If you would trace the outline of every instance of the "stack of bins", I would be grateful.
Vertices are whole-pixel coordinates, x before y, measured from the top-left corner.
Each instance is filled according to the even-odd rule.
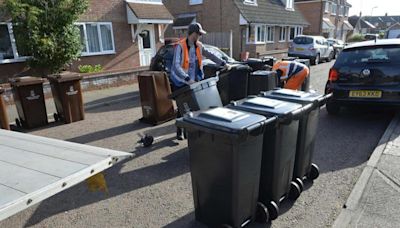
[[[230,71],[224,72],[219,75],[218,90],[220,94],[221,99],[224,106],[228,104],[232,101],[240,100],[247,97],[248,83],[248,78],[250,73],[252,69],[246,65],[237,64],[232,66],[232,68]]]
[[[57,112],[54,116],[56,121],[61,120],[68,124],[74,122],[82,120],[86,117],[85,116],[81,86],[80,82],[82,78],[79,74],[73,73],[66,74],[60,74],[48,76],[48,79],[51,85],[52,92]]]
[[[326,101],[326,97],[313,93],[283,89],[277,89],[267,92],[263,92],[261,96],[300,104],[304,106],[312,104],[313,106],[308,113],[305,113],[300,120],[299,127],[297,145],[296,159],[294,167],[293,180],[302,186],[302,182],[306,177],[311,180],[316,179],[319,175],[319,170],[317,165],[312,163],[319,118],[320,108]]]
[[[165,72],[155,71],[146,71],[139,74],[138,78],[140,95],[141,104],[143,117],[140,120],[143,122],[155,125],[163,123],[171,120],[175,118],[175,113],[172,100],[171,101],[168,97],[171,93],[170,83],[167,75]]]
[[[300,187],[297,183],[292,181],[295,160],[297,139],[298,135],[299,119],[304,112],[310,108],[310,106],[304,107],[298,104],[261,97],[254,97],[231,103],[227,108],[250,112],[268,117],[275,116],[279,117],[276,125],[268,125],[265,131],[264,136],[263,150],[261,172],[259,198],[260,202],[267,206],[271,220],[278,218],[279,213],[279,205],[282,200],[286,198],[295,199],[300,195],[301,191]]]
[[[168,97],[175,100],[178,107],[178,110],[182,116],[183,115],[188,112],[190,112],[209,109],[211,107],[221,107],[222,105],[221,99],[217,87],[218,77],[213,77],[199,82],[197,82],[179,89],[174,92]]]
[[[177,126],[184,128],[188,133],[188,142],[190,161],[190,166],[196,219],[210,227],[241,227],[255,219],[260,222],[268,221],[268,213],[264,205],[258,202],[259,181],[261,165],[264,126],[274,125],[276,118],[267,118],[263,116],[224,108],[220,107],[187,115],[177,120]]]
[[[6,105],[3,97],[4,91],[4,90],[1,86],[0,89],[0,128],[8,130],[10,130],[9,119],[8,117]]]
[[[258,95],[260,92],[265,91],[269,91],[276,88],[278,84],[278,80],[277,75],[275,71],[254,71],[256,72],[252,72],[249,76],[248,85],[248,95]]]
[[[27,76],[25,77],[20,77],[9,80],[12,87],[12,89],[14,100],[17,110],[20,119],[16,119],[16,124],[25,128],[31,128],[40,127],[48,124],[48,120],[43,89],[44,80],[41,78]]]

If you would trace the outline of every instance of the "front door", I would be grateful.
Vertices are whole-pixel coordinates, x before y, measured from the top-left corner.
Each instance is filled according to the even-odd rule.
[[[154,25],[145,25],[141,26],[141,32],[139,32],[138,41],[139,39],[139,45],[140,65],[143,66],[148,66],[150,65],[151,59],[156,53],[156,45],[155,38]]]

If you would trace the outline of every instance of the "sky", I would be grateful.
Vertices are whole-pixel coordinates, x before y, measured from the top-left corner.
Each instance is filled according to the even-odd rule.
[[[372,16],[382,16],[386,14],[384,13],[388,13],[388,15],[400,15],[400,0],[348,0],[346,1],[352,5],[352,7],[349,12],[350,16],[352,15],[359,15],[360,11],[361,11],[363,16],[370,16],[372,11]],[[378,8],[373,8],[376,7]]]

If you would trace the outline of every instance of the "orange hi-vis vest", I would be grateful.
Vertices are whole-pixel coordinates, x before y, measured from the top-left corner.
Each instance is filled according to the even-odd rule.
[[[178,43],[181,45],[183,54],[182,68],[187,72],[189,69],[189,49],[188,47],[187,38],[183,39]],[[199,68],[201,68],[202,64],[201,43],[197,41],[196,46],[196,55],[198,60],[198,64]]]

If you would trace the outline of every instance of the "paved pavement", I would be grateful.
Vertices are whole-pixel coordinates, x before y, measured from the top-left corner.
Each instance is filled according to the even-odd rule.
[[[86,184],[80,184],[8,219],[0,222],[0,227],[203,227],[195,221],[188,158],[187,143],[174,140],[175,130],[173,121],[154,127],[139,122],[141,111],[138,96],[132,98],[116,103],[111,103],[107,106],[98,106],[87,110],[86,120],[66,125],[54,123],[46,127],[28,132],[33,134],[130,152],[136,155],[133,159],[110,169],[105,173],[108,183],[109,195],[88,192]],[[312,183],[307,183],[304,192],[295,203],[285,202],[281,205],[281,216],[267,226],[275,227],[330,227],[335,221],[365,166],[371,154],[385,130],[392,116],[390,112],[375,110],[352,109],[346,110],[341,116],[331,117],[322,109],[314,159],[321,168],[321,176]],[[325,63],[312,68],[312,87],[322,92],[331,63]],[[140,134],[148,133],[157,136],[164,136],[150,148],[143,148],[136,143]],[[107,96],[98,96],[93,92],[93,99],[89,101],[89,93],[84,94],[85,100],[99,105],[99,99],[106,99]],[[113,96],[121,96],[136,90],[127,88],[116,90]],[[252,227],[265,227],[258,224],[252,224]],[[109,92],[101,91],[102,95]]]
[[[333,226],[339,228],[346,227],[398,227],[400,223],[400,217],[397,215],[400,208],[400,115],[397,115],[392,121],[378,145],[365,168],[346,203],[341,213],[335,222]]]

